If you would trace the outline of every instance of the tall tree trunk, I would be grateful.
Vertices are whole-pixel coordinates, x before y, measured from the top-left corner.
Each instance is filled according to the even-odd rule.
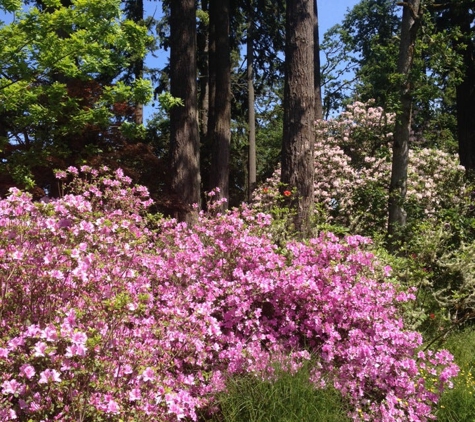
[[[314,29],[314,61],[315,65],[314,70],[314,78],[315,100],[315,119],[319,120],[323,119],[323,107],[321,89],[321,74],[320,51],[319,34],[318,11],[318,1],[314,0],[314,14],[315,18]]]
[[[211,166],[212,160],[212,148],[214,144],[214,136],[216,117],[215,107],[216,89],[216,29],[215,24],[216,18],[213,16],[216,12],[211,0],[208,3],[209,20],[208,37],[208,61],[207,65],[208,75],[208,88],[207,99],[202,99],[207,102],[207,111],[206,136],[201,148],[202,153],[201,162],[202,174],[205,192],[215,188],[214,181],[210,174],[213,170]]]
[[[144,5],[143,0],[130,0],[126,3],[126,7],[125,9],[127,17],[137,23],[142,23],[144,14]],[[143,77],[144,67],[144,59],[137,59],[132,65],[132,71],[135,79],[139,79]],[[143,119],[144,105],[139,103],[135,104],[134,120],[136,124],[143,124]]]
[[[204,140],[208,138],[208,125],[209,103],[209,42],[209,26],[202,22],[200,22],[200,29],[197,37],[198,59],[199,87],[199,120],[200,138]],[[205,12],[209,11],[207,0],[201,0],[201,10]]]
[[[392,249],[397,248],[399,242],[403,241],[402,231],[406,224],[406,213],[404,206],[407,188],[407,173],[409,157],[409,140],[411,128],[412,106],[412,89],[410,77],[415,51],[415,43],[420,19],[419,15],[421,0],[409,0],[403,3],[403,12],[400,47],[397,68],[397,72],[403,78],[400,88],[400,110],[396,120],[394,136],[391,179],[390,183],[388,209],[389,207],[388,227],[389,243]]]
[[[248,200],[251,201],[252,197],[252,193],[256,184],[256,136],[255,113],[255,102],[253,66],[253,58],[254,54],[253,47],[253,7],[252,0],[248,0],[248,14],[247,37],[247,74],[248,96]]]
[[[467,170],[475,171],[475,62],[475,46],[473,42],[473,30],[471,27],[473,19],[469,6],[463,3],[454,5],[451,10],[451,22],[454,27],[459,27],[464,37],[455,41],[455,48],[460,51],[463,59],[464,72],[462,81],[456,88],[457,120],[458,141],[460,162]]]
[[[197,209],[193,209],[192,205],[200,203],[199,139],[199,134],[197,118],[197,95],[196,78],[197,74],[196,55],[196,17],[195,0],[171,1],[170,10],[170,24],[171,46],[170,61],[171,95],[182,99],[184,106],[172,107],[170,112],[171,160],[173,172],[171,186],[173,192],[178,201],[177,206],[177,218],[192,224],[197,216]]]
[[[208,125],[208,131],[211,131],[212,142],[212,156],[210,174],[211,188],[219,188],[220,192],[217,198],[229,198],[229,170],[230,166],[231,118],[231,69],[229,32],[230,6],[230,0],[210,0],[210,24],[213,28],[215,49],[214,60],[210,62],[210,69],[213,64],[215,69],[209,71],[215,79],[214,94],[214,104],[210,104],[213,126]],[[224,203],[223,209],[227,207]]]
[[[314,0],[286,0],[286,36],[285,59],[284,112],[284,121],[281,180],[286,190],[291,192],[295,189],[294,197],[292,202],[296,207],[295,227],[303,238],[311,234],[311,219],[313,206],[314,157],[313,159],[315,107],[314,72],[314,33],[315,21]]]

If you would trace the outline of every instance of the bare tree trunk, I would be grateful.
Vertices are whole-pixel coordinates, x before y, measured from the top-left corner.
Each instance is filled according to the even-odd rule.
[[[199,84],[200,88],[199,97],[199,117],[200,139],[207,139],[208,135],[208,125],[209,103],[209,28],[202,24],[201,29],[197,37],[198,57]],[[205,12],[209,10],[207,0],[201,0],[201,9]]]
[[[253,15],[252,0],[248,0],[248,16],[247,39],[247,73],[248,95],[248,142],[249,146],[248,153],[248,200],[251,201],[253,191],[256,184],[256,136],[255,113],[255,99],[253,75],[253,58],[254,54],[253,47]]]
[[[311,234],[311,218],[314,204],[313,195],[314,165],[313,151],[314,145],[315,96],[314,81],[314,33],[315,21],[314,0],[286,0],[286,37],[285,60],[284,113],[284,124],[282,158],[282,173],[281,180],[286,190],[286,196],[292,191],[292,205],[296,206],[295,228],[299,231],[302,238]]]
[[[209,126],[207,131],[212,131],[211,134],[213,143],[210,175],[211,185],[212,188],[219,188],[220,192],[217,198],[229,198],[229,170],[230,166],[231,118],[231,69],[229,32],[230,6],[230,0],[211,0],[210,5],[210,25],[214,26],[215,46],[215,57],[213,62],[215,69],[211,72],[215,78],[214,97],[214,104],[210,104],[214,122],[213,127]],[[224,203],[223,209],[227,207]]]
[[[143,0],[132,0],[127,3],[126,8],[126,13],[128,18],[139,24],[143,22],[144,10],[144,5]],[[141,58],[134,61],[132,65],[132,69],[135,79],[139,79],[143,77],[144,65],[144,59]],[[144,105],[139,103],[135,104],[134,119],[136,124],[143,124],[143,119]]]
[[[454,42],[455,47],[460,53],[463,59],[464,71],[463,77],[461,82],[456,88],[457,122],[457,131],[460,162],[466,169],[472,172],[475,170],[475,62],[475,47],[473,41],[473,28],[472,30],[473,17],[469,5],[462,3],[456,4],[451,8],[450,14],[453,27],[459,27],[463,35],[461,38],[457,38]]]
[[[315,103],[315,119],[319,120],[323,119],[323,107],[321,91],[321,72],[320,53],[319,34],[318,11],[318,4],[317,0],[314,0],[314,14],[315,18],[314,29],[314,61],[315,65],[314,72]]]
[[[401,36],[397,72],[403,77],[400,89],[400,98],[401,106],[396,121],[394,137],[391,179],[389,193],[389,200],[388,205],[389,209],[388,226],[389,244],[394,250],[402,240],[402,230],[406,224],[406,213],[404,206],[407,188],[407,173],[409,157],[409,139],[411,128],[412,106],[412,89],[410,77],[414,56],[414,51],[419,21],[420,6],[421,0],[409,0],[403,3],[403,10]]]
[[[173,172],[171,186],[173,192],[178,201],[177,208],[177,219],[191,223],[196,219],[198,210],[192,208],[192,204],[200,204],[199,138],[197,115],[197,94],[196,77],[197,73],[196,60],[196,12],[194,0],[171,1],[170,10],[170,23],[171,45],[170,64],[171,86],[171,95],[182,99],[184,106],[172,107],[170,112],[171,150],[171,159]]]

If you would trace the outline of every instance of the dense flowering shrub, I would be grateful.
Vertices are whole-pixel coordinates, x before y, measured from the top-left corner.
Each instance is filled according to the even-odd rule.
[[[291,242],[278,250],[267,231],[271,218],[246,208],[212,216],[202,213],[193,229],[173,220],[152,221],[144,214],[149,203],[146,188],[130,186],[130,181],[119,169],[113,178],[84,166],[85,178],[79,178],[77,169],[71,168],[59,177],[74,177],[66,196],[48,203],[33,203],[28,195],[14,189],[7,199],[0,201],[0,416],[0,420],[87,421],[93,420],[156,421],[196,420],[199,409],[212,409],[214,395],[226,388],[226,377],[245,372],[272,379],[275,363],[292,371],[313,355],[317,362],[312,378],[317,388],[332,382],[348,400],[354,420],[394,421],[399,420],[424,421],[431,417],[431,405],[458,370],[448,352],[421,352],[421,335],[405,329],[398,303],[413,300],[413,294],[399,291],[387,279],[389,268],[381,267],[365,246],[370,240],[354,235],[341,240],[328,233],[306,243]]]
[[[334,119],[316,121],[314,198],[319,210],[319,222],[335,224],[346,227],[350,232],[362,234],[371,234],[384,231],[387,221],[388,192],[391,173],[391,146],[394,124],[394,115],[385,113],[381,108],[372,106],[371,102],[367,103],[356,102]],[[408,176],[407,201],[406,207],[409,213],[409,219],[426,217],[436,218],[442,208],[458,208],[467,201],[467,197],[470,191],[464,177],[465,172],[463,167],[459,165],[457,156],[437,149],[410,149]],[[271,178],[256,190],[254,197],[254,205],[261,210],[271,210],[276,201],[281,169],[277,169]]]

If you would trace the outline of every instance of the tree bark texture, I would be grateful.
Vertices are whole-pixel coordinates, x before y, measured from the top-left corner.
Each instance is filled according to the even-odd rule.
[[[314,71],[314,38],[315,16],[313,0],[286,0],[286,36],[285,59],[284,112],[283,147],[282,152],[282,171],[281,180],[285,189],[292,193],[292,202],[296,207],[295,227],[300,233],[302,238],[308,236],[311,232],[311,218],[314,204],[313,196],[314,166],[313,151],[315,138],[314,131],[315,108]]]
[[[230,0],[210,0],[210,24],[213,28],[210,34],[214,36],[214,40],[209,45],[214,44],[214,59],[210,61],[210,114],[211,118],[208,127],[212,141],[212,156],[210,174],[211,188],[219,188],[220,192],[217,198],[229,198],[229,175],[230,161],[231,125],[231,68],[229,31],[230,5]],[[214,97],[215,102],[211,103],[211,93]],[[222,209],[226,208],[224,203]],[[211,88],[211,83],[215,84]]]
[[[451,9],[451,22],[453,26],[459,27],[464,37],[455,41],[455,48],[460,51],[463,59],[464,72],[462,81],[456,88],[456,99],[457,131],[460,162],[467,170],[475,171],[475,46],[473,42],[473,38],[474,32],[472,28],[473,16],[468,5],[460,4],[455,4]]]
[[[248,0],[248,17],[247,40],[247,73],[248,95],[248,200],[251,201],[252,197],[252,193],[256,184],[256,135],[255,112],[255,103],[253,61],[254,54],[253,47],[253,23],[252,0]]]
[[[173,172],[171,185],[172,191],[177,199],[177,218],[181,221],[192,223],[197,216],[197,209],[193,209],[191,205],[200,203],[199,139],[199,133],[197,117],[197,86],[196,78],[197,74],[196,59],[196,12],[194,0],[171,1],[170,18],[171,52],[170,57],[171,95],[182,99],[184,105],[173,107],[170,112],[171,152],[171,161]]]
[[[208,135],[209,101],[210,98],[209,91],[209,27],[202,23],[200,23],[200,30],[197,35],[198,59],[199,86],[199,119],[200,139],[207,139]],[[204,12],[209,12],[208,3],[207,1],[201,1],[201,7]]]
[[[398,60],[397,71],[401,78],[400,95],[400,109],[396,120],[394,137],[391,178],[389,192],[389,202],[388,233],[390,243],[394,248],[401,239],[401,230],[406,226],[406,213],[404,206],[407,189],[407,173],[409,157],[409,140],[411,128],[412,106],[412,90],[410,76],[415,52],[414,51],[416,38],[419,25],[419,17],[421,0],[410,0],[403,3],[403,12],[400,47]]]
[[[318,4],[317,0],[314,0],[314,14],[315,18],[314,29],[314,64],[315,62],[314,71],[314,78],[315,100],[315,119],[318,120],[323,119],[323,105],[321,91],[321,74],[320,51],[319,34],[318,11]]]
[[[132,0],[126,3],[126,16],[130,19],[139,24],[143,23],[144,17],[144,4],[143,0]],[[144,69],[144,59],[140,58],[135,60],[132,65],[132,71],[135,79],[139,79],[143,77]],[[140,103],[136,103],[135,106],[134,116],[134,120],[136,124],[143,124],[144,105]]]

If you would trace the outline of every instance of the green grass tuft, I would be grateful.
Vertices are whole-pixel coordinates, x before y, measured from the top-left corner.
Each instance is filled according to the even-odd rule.
[[[305,367],[293,375],[279,370],[276,380],[272,382],[264,381],[252,376],[237,377],[228,381],[228,391],[219,397],[219,406],[221,411],[211,419],[206,419],[211,422],[345,422],[350,420],[346,415],[347,409],[341,396],[336,390],[330,387],[316,390],[309,380],[309,368]]]
[[[437,420],[440,422],[475,422],[475,328],[472,327],[451,335],[443,346],[452,352],[456,362],[460,368],[460,372],[458,376],[454,381],[454,388],[445,390],[438,405],[437,414]]]

